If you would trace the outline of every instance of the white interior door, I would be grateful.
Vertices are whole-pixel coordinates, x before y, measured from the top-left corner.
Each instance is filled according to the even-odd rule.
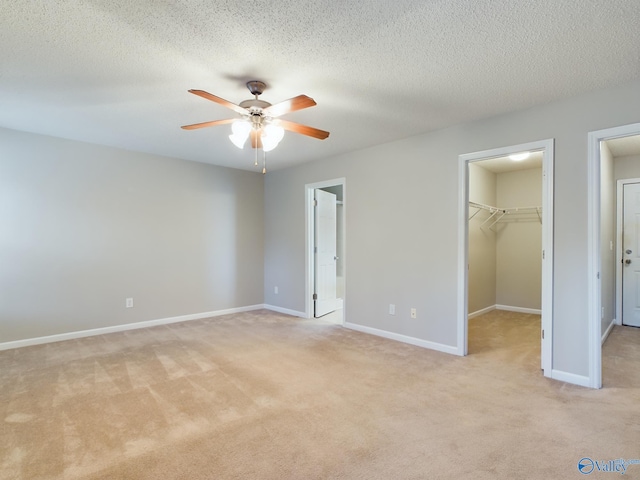
[[[622,295],[622,324],[640,327],[640,207],[640,184],[624,184],[623,189],[623,224],[622,247],[623,254]]]
[[[315,204],[314,213],[315,221],[315,260],[314,317],[320,317],[336,310],[337,300],[336,288],[337,278],[336,264],[337,258],[337,232],[336,195],[316,188],[314,192]]]

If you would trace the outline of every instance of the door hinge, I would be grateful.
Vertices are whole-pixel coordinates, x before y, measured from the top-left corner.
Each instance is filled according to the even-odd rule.
[[[316,207],[317,207],[318,203],[317,199],[314,199],[313,202],[313,206]]]
[[[541,336],[543,340],[544,338],[544,328],[541,332]]]
[[[317,246],[314,246],[314,253],[317,253]]]
[[[317,295],[315,292],[313,295],[313,299],[314,301],[317,300]]]
[[[542,258],[544,261],[545,257],[545,250],[543,250],[542,253]]]

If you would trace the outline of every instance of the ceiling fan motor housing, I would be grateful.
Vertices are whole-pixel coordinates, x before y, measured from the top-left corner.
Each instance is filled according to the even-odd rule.
[[[243,101],[238,105],[249,110],[250,115],[262,115],[262,110],[272,105],[268,102],[264,101],[258,99],[258,96],[262,94],[267,85],[263,81],[254,80],[246,83],[246,85],[249,90],[256,97],[253,99]]]
[[[256,99],[251,99],[243,101],[238,105],[241,107],[250,110],[250,113],[259,112],[268,107],[272,105],[268,102]]]
[[[262,94],[266,87],[266,85],[263,81],[254,80],[246,83],[246,85],[249,90],[253,95],[257,96]]]

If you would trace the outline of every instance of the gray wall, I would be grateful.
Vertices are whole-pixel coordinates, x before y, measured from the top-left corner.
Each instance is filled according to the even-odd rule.
[[[469,248],[468,293],[468,312],[472,314],[482,309],[495,306],[496,302],[496,237],[495,230],[489,227],[494,220],[487,221],[492,214],[485,210],[481,210],[469,220],[468,231]],[[492,206],[497,206],[496,193],[496,174],[487,170],[480,165],[482,162],[469,163],[469,201]],[[469,214],[473,215],[476,210],[470,207]],[[487,222],[481,227],[486,220]]]
[[[258,304],[263,304],[263,177],[259,174],[9,130],[0,130],[0,343],[9,341]],[[134,309],[125,309],[125,297],[134,297]]]
[[[537,214],[514,214],[503,217],[501,223],[496,224],[496,304],[506,306],[540,310],[541,306],[542,258],[542,226]],[[497,205],[503,208],[541,206],[542,200],[542,168],[523,170],[497,174]]]
[[[640,81],[515,113],[450,128],[284,170],[270,172],[265,180],[265,303],[304,312],[305,261],[304,184],[346,176],[348,187],[346,313],[346,321],[447,345],[455,345],[457,331],[458,155],[462,154],[555,137],[554,287],[553,368],[571,374],[588,376],[587,215],[587,135],[591,131],[640,121]],[[397,316],[387,315],[389,302],[397,305]],[[416,307],[419,318],[411,320],[407,310]],[[273,295],[273,285],[280,285],[280,296]]]

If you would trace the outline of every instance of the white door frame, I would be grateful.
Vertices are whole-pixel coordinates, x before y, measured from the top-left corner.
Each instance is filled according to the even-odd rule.
[[[601,194],[600,190],[601,182],[601,166],[600,141],[640,134],[640,123],[627,125],[589,132],[588,137],[588,317],[589,339],[589,386],[593,388],[602,388],[602,342],[600,314],[601,308],[601,285],[600,278],[601,254],[600,249],[601,237]]]
[[[458,304],[457,327],[457,355],[467,355],[468,351],[468,216],[469,184],[468,163],[483,160],[490,158],[501,157],[524,151],[543,150],[542,223],[542,249],[543,253],[542,270],[542,329],[544,333],[541,355],[544,375],[552,378],[553,315],[553,217],[554,139],[548,139],[529,143],[460,155],[459,160],[458,269]]]
[[[342,218],[342,232],[345,233],[346,221],[346,179],[344,177],[305,185],[305,238],[306,246],[305,250],[306,254],[305,291],[305,312],[306,318],[314,318],[313,296],[314,290],[314,227],[314,190],[340,185],[342,186],[343,205]],[[346,264],[346,235],[343,235],[344,242],[341,261],[344,281],[345,281],[343,301],[343,313],[346,312],[346,277],[347,273]],[[346,314],[344,313],[342,323],[344,324],[346,320]]]
[[[615,297],[614,319],[616,325],[622,325],[622,303],[623,297],[622,293],[623,281],[623,266],[621,260],[623,256],[622,248],[623,244],[622,237],[624,221],[623,201],[624,185],[640,183],[640,178],[630,178],[626,179],[619,179],[616,183],[616,251],[615,262],[616,268],[615,279],[616,283],[615,288]],[[602,338],[606,338],[609,334],[608,330]]]

